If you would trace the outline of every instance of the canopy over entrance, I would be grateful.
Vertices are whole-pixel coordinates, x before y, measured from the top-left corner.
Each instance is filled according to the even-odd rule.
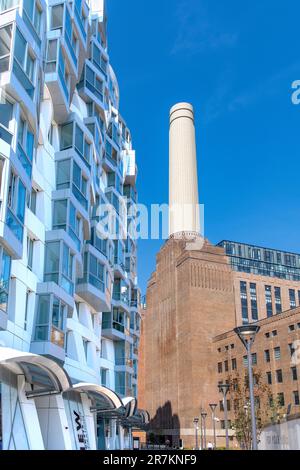
[[[117,417],[125,413],[125,409],[122,401],[118,395],[113,391],[105,387],[96,384],[84,383],[79,383],[72,386],[69,390],[72,391],[76,391],[80,393],[86,393],[91,400],[93,404],[91,410],[101,415],[109,417],[113,417],[115,415]]]
[[[41,356],[27,352],[23,352],[10,348],[0,347],[0,366],[4,367],[13,373],[20,375],[20,374],[24,375],[26,380],[31,386],[31,390],[25,392],[28,398],[57,394],[69,389],[71,385],[71,382],[65,370],[58,364],[54,361],[44,356]]]

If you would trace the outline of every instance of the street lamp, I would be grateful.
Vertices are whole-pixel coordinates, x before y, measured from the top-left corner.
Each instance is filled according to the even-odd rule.
[[[214,443],[214,449],[216,449],[216,434],[215,417],[215,411],[217,407],[217,404],[212,403],[210,404],[209,404],[212,414],[213,429]]]
[[[224,414],[225,425],[226,443],[226,449],[229,449],[229,441],[228,422],[228,416],[227,403],[227,399],[226,397],[230,387],[229,384],[225,384],[227,383],[223,384],[220,384],[219,387],[219,392],[223,394]]]
[[[194,421],[195,431],[195,449],[198,450],[198,428],[199,418],[195,417],[193,423]]]
[[[201,411],[201,414],[203,426],[203,440],[204,440],[203,444],[203,448],[206,449],[206,421],[207,413],[205,411]]]
[[[252,364],[251,348],[255,340],[256,334],[259,332],[260,328],[259,326],[253,324],[239,327],[234,330],[247,350],[248,371],[249,379],[249,385],[250,401],[251,413],[252,435],[252,449],[256,451],[258,447],[257,440],[257,436],[256,421],[255,410],[254,387]]]

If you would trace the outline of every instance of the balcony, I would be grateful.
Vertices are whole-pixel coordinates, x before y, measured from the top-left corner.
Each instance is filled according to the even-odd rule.
[[[47,52],[47,57],[45,67],[45,82],[49,90],[53,102],[54,118],[59,124],[66,121],[69,114],[70,90],[70,76],[66,64],[66,59],[61,46],[61,38],[53,39],[48,41]]]
[[[97,312],[108,311],[111,307],[111,293],[105,281],[106,277],[105,273],[106,271],[105,261],[101,257],[99,252],[90,245],[87,245],[85,254],[84,255],[84,270],[83,277],[77,281],[76,294],[84,300]]]
[[[129,317],[127,320],[127,313],[119,309],[113,308],[113,312],[104,312],[102,315],[102,336],[117,341],[123,341],[127,339],[125,338],[130,336],[129,324],[125,326],[129,321]]]
[[[87,103],[95,102],[104,112],[106,108],[104,97],[104,83],[102,79],[99,75],[96,69],[88,61],[85,65],[83,74],[81,80],[77,86],[79,94],[83,100]]]
[[[33,339],[31,345],[31,353],[46,355],[51,357],[64,363],[65,357],[65,340],[66,326],[67,312],[69,308],[62,300],[52,293],[50,294],[42,294],[37,296],[37,313],[35,321]]]

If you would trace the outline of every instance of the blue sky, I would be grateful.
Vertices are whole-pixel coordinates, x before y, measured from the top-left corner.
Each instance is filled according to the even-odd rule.
[[[188,101],[194,104],[196,113],[198,164],[200,203],[205,204],[205,236],[215,243],[223,239],[229,239],[299,252],[300,219],[299,215],[300,199],[299,183],[300,165],[299,155],[300,107],[291,103],[291,83],[300,78],[299,33],[300,4],[298,0],[281,1],[265,0],[247,1],[233,0],[153,0],[149,2],[138,0],[107,0],[110,59],[118,77],[121,99],[121,112],[131,130],[139,166],[138,187],[140,203],[168,203],[168,120],[169,108],[178,101]],[[155,255],[162,241],[141,241],[139,245],[139,280],[144,293],[149,276],[155,267]]]

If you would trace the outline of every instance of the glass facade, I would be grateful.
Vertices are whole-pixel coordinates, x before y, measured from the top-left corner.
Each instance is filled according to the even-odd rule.
[[[243,244],[237,242],[223,241],[216,245],[224,248],[226,253],[230,258],[232,268],[236,271],[249,273],[295,281],[300,281],[300,255],[296,254]]]

